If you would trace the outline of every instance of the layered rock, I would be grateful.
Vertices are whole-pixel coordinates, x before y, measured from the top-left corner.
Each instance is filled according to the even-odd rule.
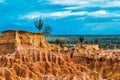
[[[69,49],[65,47],[63,49],[58,46],[51,44],[45,41],[44,36],[44,34],[40,33],[32,33],[24,31],[4,31],[0,36],[0,80],[53,80],[51,79],[58,80],[97,80],[108,79],[113,80],[111,79],[119,80],[120,78],[120,59],[119,55],[120,51],[118,50],[116,51],[112,50],[114,51],[109,50],[105,51],[98,48],[98,45],[93,45],[89,44],[80,46],[82,45],[77,45],[74,47]]]
[[[78,45],[71,49],[72,50],[71,53],[73,56],[73,58],[72,58],[74,62],[75,63],[83,65],[87,67],[96,73],[98,73],[101,78],[102,79],[113,80],[111,79],[119,80],[120,78],[120,50],[103,50],[99,49],[97,45],[90,45],[86,44],[84,45]]]
[[[51,45],[47,42],[46,42],[44,38],[44,34],[42,33],[32,33],[24,31],[5,31],[1,34],[3,35],[0,35],[0,53],[9,54],[7,53],[12,53],[17,50],[23,49],[27,51],[27,50],[32,49],[40,49],[40,48],[48,50],[55,50],[59,48],[61,48],[55,45]]]
[[[21,51],[22,50],[18,51],[17,51],[12,54],[1,55],[0,58],[0,65],[1,65],[0,69],[0,74],[1,78],[3,78],[7,80],[14,80],[12,79],[18,80],[22,79],[25,80],[27,79],[40,80],[40,78],[44,78],[48,79],[53,77],[57,79],[58,78],[64,79],[67,80],[73,80],[71,79],[75,78],[79,80],[79,79],[83,79],[83,77],[87,79],[90,79],[91,76],[95,76],[91,74],[94,73],[89,69],[86,67],[81,65],[75,64],[74,63],[70,61],[70,58],[64,59],[65,57],[64,55],[57,53],[50,52],[46,52],[42,50],[32,50],[29,52],[27,52],[23,50]]]
[[[41,79],[45,80],[49,80],[53,79],[58,80],[64,79],[65,80],[83,80],[81,79],[91,80],[89,79],[95,80],[96,76],[93,75],[94,72],[93,72],[88,68],[82,65],[78,64],[74,64],[74,63],[69,56],[69,53],[67,53],[62,50],[61,51],[63,51],[61,54],[60,50],[61,48],[58,46],[47,43],[44,39],[44,35],[40,33],[31,33],[23,31],[4,31],[0,37],[0,79],[3,80],[41,80]],[[98,75],[97,73],[96,75]]]

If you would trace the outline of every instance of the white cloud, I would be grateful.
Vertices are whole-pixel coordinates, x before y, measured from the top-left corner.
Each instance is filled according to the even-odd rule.
[[[120,17],[120,14],[119,13],[109,12],[108,12],[104,10],[99,10],[101,11],[92,12],[87,15],[96,17],[105,18],[116,17]]]
[[[100,11],[96,11],[94,12],[88,13],[88,15],[97,16],[103,16],[109,14],[104,10],[98,10]]]
[[[64,9],[70,10],[82,8],[87,7],[120,7],[120,1],[118,0],[111,0],[113,1],[109,0],[48,0],[50,4],[55,4],[64,5],[68,5],[71,7],[67,7]],[[73,6],[74,6],[74,7],[73,8]]]
[[[32,12],[25,15],[19,17],[19,19],[34,19],[41,16],[45,18],[61,18],[71,16],[75,16],[84,15],[88,13],[85,11],[77,12],[67,11],[63,11],[61,12],[54,12],[46,13],[36,12]]]
[[[51,4],[55,4],[66,5],[82,5],[85,4],[83,5],[88,4],[88,1],[80,0],[82,1],[78,0],[48,0]]]
[[[4,3],[6,1],[4,0],[0,0],[0,3]]]
[[[101,31],[106,27],[97,26],[95,27],[94,27],[90,30],[95,31]]]
[[[66,7],[63,9],[69,10],[80,9],[80,7],[79,6],[75,6],[73,7]]]
[[[72,13],[69,11],[64,11],[62,12],[58,12],[46,13],[50,16],[47,17],[65,17],[70,15]]]
[[[118,1],[110,1],[106,3],[105,7],[120,7],[120,1],[116,0]]]
[[[74,19],[76,20],[83,20],[87,18],[85,17],[80,17],[78,18]]]
[[[19,16],[19,19],[33,19],[37,18],[41,16],[44,18],[51,18],[55,19],[58,18],[62,18],[72,16],[87,16],[85,17],[89,16],[101,18],[112,17],[120,17],[120,14],[118,13],[110,13],[104,10],[100,10],[98,11],[93,12],[83,11],[76,12],[68,11],[64,11],[58,12],[60,11],[56,12],[42,13],[37,11],[35,12],[31,12],[21,16]],[[78,17],[77,19],[82,19]]]
[[[34,19],[41,16],[42,15],[38,12],[32,12],[26,15],[18,17],[21,19]]]

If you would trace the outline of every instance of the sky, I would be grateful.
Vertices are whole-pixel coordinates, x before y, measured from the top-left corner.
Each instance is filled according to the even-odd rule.
[[[48,24],[50,25],[52,30],[51,33],[54,34],[83,34],[96,35],[94,34],[101,35],[105,35],[120,34],[120,0],[0,0],[0,31],[9,30],[24,30],[32,32],[38,32],[37,28],[34,25],[34,20],[42,16],[42,18],[44,22],[44,24]]]

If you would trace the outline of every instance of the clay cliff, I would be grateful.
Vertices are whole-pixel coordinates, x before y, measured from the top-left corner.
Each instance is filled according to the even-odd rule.
[[[77,45],[74,47],[70,49],[74,51],[70,52],[73,54],[73,58],[72,59],[74,63],[80,64],[85,66],[88,67],[88,68],[96,73],[100,74],[98,75],[102,77],[102,79],[111,80],[119,80],[120,78],[120,50],[103,50],[98,48],[98,45],[90,44],[83,44],[85,45],[80,46],[82,45]]]
[[[31,49],[42,49],[40,48],[48,50],[53,50],[60,49],[60,47],[55,45],[51,45],[47,42],[46,42],[44,38],[44,34],[42,33],[32,33],[24,31],[14,31],[10,30],[12,31],[6,31],[2,32],[2,35],[0,35],[0,53],[4,53],[6,54],[15,52],[16,50],[20,50],[20,49],[24,50],[23,49],[27,51]]]
[[[97,77],[93,75],[93,73],[96,74],[88,68],[84,66],[79,64],[75,64],[69,56],[69,52],[64,52],[60,47],[49,43],[45,41],[44,36],[42,33],[32,33],[24,31],[4,31],[0,36],[0,80],[40,80],[49,80],[53,79],[58,80],[64,79],[65,80],[83,80],[81,79],[95,80]],[[96,75],[98,75],[97,73]]]
[[[40,33],[34,33],[23,31],[4,31],[0,36],[0,80],[99,80],[106,79],[113,80],[111,79],[119,80],[120,78],[120,59],[118,58],[119,52],[111,51],[105,51],[98,48],[98,45],[81,45],[83,46],[77,45],[72,48],[62,48],[56,45],[50,44],[44,39],[44,34]]]

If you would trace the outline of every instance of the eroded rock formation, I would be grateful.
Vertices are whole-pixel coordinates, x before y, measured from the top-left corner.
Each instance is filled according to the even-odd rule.
[[[1,34],[3,35],[0,35],[0,53],[2,53],[6,54],[15,52],[17,50],[23,49],[27,51],[30,49],[42,49],[40,48],[47,50],[47,51],[50,50],[50,51],[53,50],[53,51],[57,49],[60,49],[60,47],[55,45],[52,45],[45,41],[44,36],[44,34],[42,33],[32,33],[24,31],[5,31]]]
[[[83,65],[87,67],[93,71],[99,74],[100,77],[101,75],[101,79],[114,80],[119,80],[120,78],[120,50],[102,50],[98,48],[98,45],[92,45],[88,44],[90,45],[86,44],[88,45],[84,44],[86,45],[82,45],[82,47],[79,45],[78,45],[71,49],[73,49],[73,52],[70,52],[73,54],[73,58],[72,58],[75,63]]]
[[[31,80],[49,80],[53,79],[58,80],[64,79],[65,80],[75,80],[90,79],[94,80],[95,76],[92,74],[95,72],[93,72],[88,68],[82,65],[78,64],[74,64],[74,63],[69,56],[69,54],[68,53],[64,53],[64,51],[58,46],[50,44],[44,40],[44,35],[40,33],[31,33],[23,31],[4,31],[0,37],[0,79],[2,80],[6,79],[4,80]],[[60,52],[63,51],[63,53]]]
[[[84,45],[82,46],[78,45],[70,49],[64,48],[63,49],[60,47],[56,45],[50,44],[49,43],[45,41],[44,36],[42,33],[32,33],[24,31],[4,31],[0,36],[0,80],[93,80],[112,79],[119,80],[120,78],[120,62],[118,57],[116,57],[116,54],[120,53],[118,51],[118,53],[110,51],[104,51],[99,49],[98,46],[99,45]]]

